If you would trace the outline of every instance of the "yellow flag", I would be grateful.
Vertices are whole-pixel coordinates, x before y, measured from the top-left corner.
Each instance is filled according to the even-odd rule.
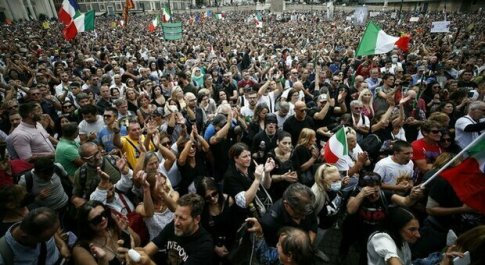
[[[116,28],[117,27],[117,23],[116,22],[112,22],[111,25],[112,28]]]
[[[43,29],[49,29],[50,27],[50,23],[48,21],[44,21],[42,24]]]

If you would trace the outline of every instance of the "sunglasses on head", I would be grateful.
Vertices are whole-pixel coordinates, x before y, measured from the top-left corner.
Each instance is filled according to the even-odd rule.
[[[105,210],[98,215],[89,221],[91,224],[96,225],[100,224],[103,220],[103,218],[107,219],[109,214],[109,212]]]
[[[360,182],[360,186],[364,187],[367,186],[372,186],[379,185],[381,184],[381,180],[380,176],[376,175],[366,175],[362,177],[361,176]]]

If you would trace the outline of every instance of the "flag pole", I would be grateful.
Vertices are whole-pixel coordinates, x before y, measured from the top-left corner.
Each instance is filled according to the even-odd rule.
[[[428,179],[423,183],[419,185],[423,188],[446,169],[454,162],[473,146],[475,144],[479,141],[484,137],[485,137],[485,133],[483,134],[482,134],[468,145],[461,151],[456,155],[442,167],[436,172]]]

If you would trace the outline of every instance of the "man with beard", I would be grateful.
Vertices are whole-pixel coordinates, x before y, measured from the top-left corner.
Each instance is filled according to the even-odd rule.
[[[174,220],[167,225],[160,233],[160,234],[144,247],[144,251],[155,260],[156,264],[178,265],[187,264],[212,264],[212,258],[214,245],[211,236],[200,224],[201,216],[204,205],[204,199],[199,195],[190,193],[183,196],[178,200],[178,204],[176,208]],[[159,256],[153,256],[158,253],[162,254]]]
[[[54,145],[58,141],[51,137],[39,122],[41,120],[42,110],[41,106],[38,103],[31,102],[20,105],[19,109],[19,113],[22,118],[22,121],[7,138],[7,143],[14,147],[16,153],[20,159],[32,162],[41,157],[45,157],[54,158],[55,149]]]
[[[104,172],[110,176],[110,182],[115,183],[117,189],[123,192],[128,192],[131,188],[133,184],[129,181],[120,181],[120,179],[126,180],[131,179],[132,171],[127,167],[125,159],[117,159],[113,156],[108,155],[103,157],[97,145],[92,142],[88,142],[81,145],[79,149],[79,153],[82,159],[85,163],[75,172],[74,177],[73,194],[72,203],[77,207],[81,206],[97,188],[100,182],[101,175],[100,171]]]

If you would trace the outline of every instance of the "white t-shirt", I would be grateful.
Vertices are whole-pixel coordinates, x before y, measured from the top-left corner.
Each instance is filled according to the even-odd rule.
[[[367,244],[367,255],[368,265],[387,265],[387,261],[391,258],[398,258],[403,265],[411,265],[411,251],[407,242],[404,242],[403,246],[400,248],[397,247],[393,239],[386,233],[376,233],[371,236]]]
[[[89,123],[84,120],[81,121],[78,127],[79,127],[79,132],[80,136],[82,134],[87,135],[92,132],[97,133],[105,126],[103,118],[101,115],[97,115],[96,118],[97,118],[96,121],[97,122]]]
[[[355,162],[356,160],[357,162],[358,154],[359,154],[364,152],[361,147],[357,143],[356,146],[353,150],[349,150],[348,155],[344,156],[344,157],[339,159],[335,165],[338,169],[340,171],[347,171],[354,166]]]
[[[414,165],[411,159],[407,164],[403,165],[397,163],[393,161],[392,156],[387,156],[389,157],[384,158],[377,162],[375,167],[374,172],[379,174],[382,178],[382,182],[386,184],[395,185],[396,181],[399,176],[404,176],[413,177],[413,171]]]
[[[465,127],[471,124],[476,124],[476,122],[468,115],[465,116],[460,118],[456,121],[455,126],[455,141],[462,149],[469,145],[473,140],[479,137],[479,133],[477,132],[466,132],[464,131]],[[485,133],[482,129],[481,133]]]

